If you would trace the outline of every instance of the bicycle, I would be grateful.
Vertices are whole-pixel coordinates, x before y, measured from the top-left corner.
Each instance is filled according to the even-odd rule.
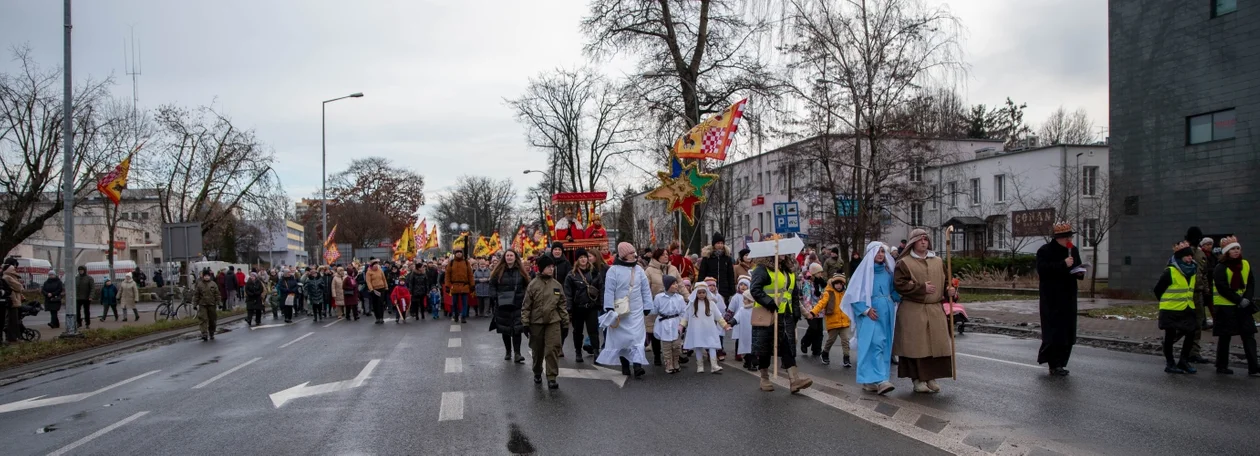
[[[194,315],[195,309],[188,303],[187,296],[183,296],[182,301],[177,304],[173,302],[173,293],[165,295],[163,302],[154,310],[154,317],[155,321],[190,318]]]

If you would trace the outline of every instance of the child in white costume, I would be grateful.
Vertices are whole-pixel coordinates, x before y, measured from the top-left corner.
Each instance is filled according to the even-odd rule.
[[[717,351],[721,346],[720,338],[722,331],[730,329],[723,317],[723,308],[718,305],[718,301],[710,297],[710,293],[707,287],[697,286],[691,298],[691,304],[686,308],[681,325],[687,329],[683,349],[698,350],[708,356],[711,368],[711,373],[718,373],[722,369],[718,363]],[[697,356],[697,373],[704,373],[703,357]]]
[[[736,353],[743,357],[744,368],[755,371],[755,357],[751,356],[752,346],[751,315],[752,309],[755,304],[749,293],[750,280],[749,276],[741,276],[738,280],[737,293],[733,295],[727,310],[732,313],[735,323],[732,327],[732,339],[736,341]]]
[[[679,366],[682,345],[679,339],[681,318],[686,310],[687,304],[684,296],[678,293],[681,285],[674,276],[664,276],[663,281],[666,291],[658,294],[654,299],[654,306],[658,315],[653,333],[657,339],[661,341],[663,363],[667,373],[674,374],[681,370]]]

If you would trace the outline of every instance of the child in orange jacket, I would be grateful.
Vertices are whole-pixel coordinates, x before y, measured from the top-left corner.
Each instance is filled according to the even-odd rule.
[[[397,280],[398,286],[394,287],[389,299],[397,311],[396,322],[404,321],[412,300],[412,296],[407,287],[404,280],[401,278]]]
[[[852,338],[851,321],[840,308],[840,304],[843,298],[847,283],[847,278],[842,274],[836,274],[829,280],[827,288],[823,291],[822,296],[812,310],[812,314],[825,316],[825,326],[827,333],[827,338],[823,348],[822,356],[823,364],[830,364],[829,352],[837,338],[841,339],[843,354],[843,366],[847,368],[851,367],[850,358],[850,339]]]

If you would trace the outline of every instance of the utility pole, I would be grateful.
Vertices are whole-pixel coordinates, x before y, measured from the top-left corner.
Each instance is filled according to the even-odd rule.
[[[71,14],[71,0],[64,0],[64,70],[62,135],[63,145],[63,215],[64,244],[63,253],[63,269],[67,271],[76,271],[75,259],[74,206],[74,177],[72,81],[71,64],[71,33],[72,29]],[[76,279],[64,281],[67,300],[75,298],[75,304],[66,303],[65,325],[66,329],[61,337],[66,338],[83,337],[77,330],[76,314],[77,300]]]

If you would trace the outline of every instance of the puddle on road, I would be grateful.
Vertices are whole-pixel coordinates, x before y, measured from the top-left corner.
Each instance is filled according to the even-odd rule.
[[[51,432],[57,430],[56,425],[46,425],[48,426],[41,427],[36,429],[35,434],[41,434]]]
[[[514,455],[530,455],[535,454],[536,450],[526,435],[521,430],[519,426],[515,423],[510,423],[509,428],[509,439],[507,443],[507,450]]]
[[[214,357],[206,361],[201,362],[186,370],[185,371],[173,374],[167,377],[173,379],[178,378],[183,375],[191,373],[199,368],[207,365],[214,364],[219,362],[222,356],[214,356]]]
[[[87,411],[85,410],[72,415],[68,418],[67,417],[67,421],[70,421],[79,420],[87,417]]]

